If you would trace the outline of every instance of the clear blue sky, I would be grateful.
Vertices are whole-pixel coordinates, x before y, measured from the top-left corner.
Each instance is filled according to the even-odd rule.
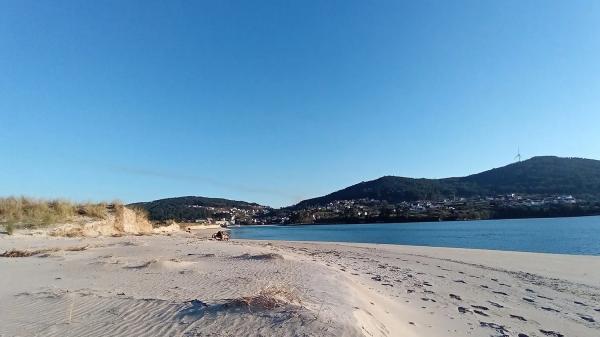
[[[600,159],[600,1],[239,1],[38,1],[6,0],[0,2],[0,194],[95,200],[118,198],[130,202],[185,195],[200,195],[254,201],[274,206],[286,205],[384,175],[439,177],[466,175],[511,162],[519,146],[524,157],[549,154]]]

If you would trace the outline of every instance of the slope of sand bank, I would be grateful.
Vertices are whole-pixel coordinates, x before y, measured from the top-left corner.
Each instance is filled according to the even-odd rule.
[[[25,257],[0,257],[0,336],[521,336],[598,336],[600,332],[600,257],[539,254],[383,245],[245,241],[215,242],[185,234],[170,236],[146,236],[103,238],[0,237],[0,252],[15,250],[12,255],[34,255]]]

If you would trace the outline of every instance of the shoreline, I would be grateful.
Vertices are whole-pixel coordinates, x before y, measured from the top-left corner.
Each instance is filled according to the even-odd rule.
[[[417,219],[418,220],[402,221],[397,221],[397,219],[392,219],[395,221],[385,221],[363,222],[338,222],[304,223],[282,224],[264,224],[240,225],[236,227],[249,227],[272,226],[284,227],[289,226],[310,226],[333,225],[358,225],[381,224],[401,224],[424,223],[431,223],[448,222],[452,223],[457,222],[491,221],[520,220],[530,220],[561,219],[583,218],[594,217],[600,217],[600,213],[596,214],[586,214],[571,216],[558,216],[536,217],[501,218],[473,219],[440,219],[436,221],[424,221]]]
[[[244,226],[232,228],[232,238],[239,239],[274,240],[288,240],[306,242],[341,242],[423,246],[424,247],[448,247],[468,249],[478,249],[500,251],[508,251],[585,256],[600,256],[600,251],[596,238],[600,228],[600,217],[580,217],[578,218],[526,219],[454,222],[448,223],[434,222],[413,224],[403,223],[344,224],[300,225],[262,225]]]
[[[511,220],[562,219],[594,217],[600,217],[600,213],[591,213],[587,214],[583,214],[557,216],[553,215],[543,216],[533,215],[535,216],[511,217],[473,218],[439,218],[405,219],[394,218],[392,219],[377,219],[369,221],[363,221],[363,219],[348,218],[344,218],[345,221],[304,223],[277,224],[251,225],[241,225],[245,226],[309,226],[313,225],[317,226],[322,225],[350,225],[373,224],[399,224],[424,223],[453,222],[493,221]]]
[[[89,336],[226,336],[230,335],[325,336],[490,336],[509,335],[546,336],[548,332],[566,336],[595,336],[600,328],[600,257],[592,256],[381,244],[236,239],[229,242],[215,242],[183,233],[168,235],[90,238],[0,237],[0,253],[10,249],[32,250],[53,249],[37,256],[14,258],[0,258],[0,267],[8,276],[0,280],[0,335]]]
[[[338,241],[325,241],[303,240],[291,240],[269,239],[260,239],[254,238],[250,239],[242,238],[232,238],[231,241],[245,241],[290,243],[307,244],[319,244],[340,245],[355,246],[357,247],[362,245],[369,246],[386,246],[395,247],[416,248],[447,249],[460,250],[475,251],[499,253],[516,253],[533,254],[548,255],[548,258],[552,258],[552,256],[562,256],[585,257],[593,257],[600,258],[600,254],[587,254],[565,253],[538,252],[532,251],[507,250],[486,248],[453,247],[449,246],[437,246],[401,244],[389,243],[358,242]]]

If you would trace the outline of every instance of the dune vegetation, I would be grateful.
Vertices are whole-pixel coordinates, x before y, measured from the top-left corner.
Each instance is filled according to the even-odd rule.
[[[49,200],[25,197],[12,197],[0,198],[0,225],[4,225],[6,233],[11,234],[16,228],[35,228],[68,222],[78,217],[86,217],[94,219],[106,219],[111,212],[117,213],[123,209],[123,204],[117,201],[109,203],[102,202],[98,203],[76,203],[63,199],[53,199]]]

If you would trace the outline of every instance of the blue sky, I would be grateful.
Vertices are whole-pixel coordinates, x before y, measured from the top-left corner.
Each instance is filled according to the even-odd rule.
[[[185,195],[223,197],[282,206],[384,175],[440,177],[465,175],[511,163],[519,145],[523,156],[554,155],[600,159],[600,1],[121,1],[7,1],[0,2],[0,194],[89,200],[119,199],[129,202]]]

